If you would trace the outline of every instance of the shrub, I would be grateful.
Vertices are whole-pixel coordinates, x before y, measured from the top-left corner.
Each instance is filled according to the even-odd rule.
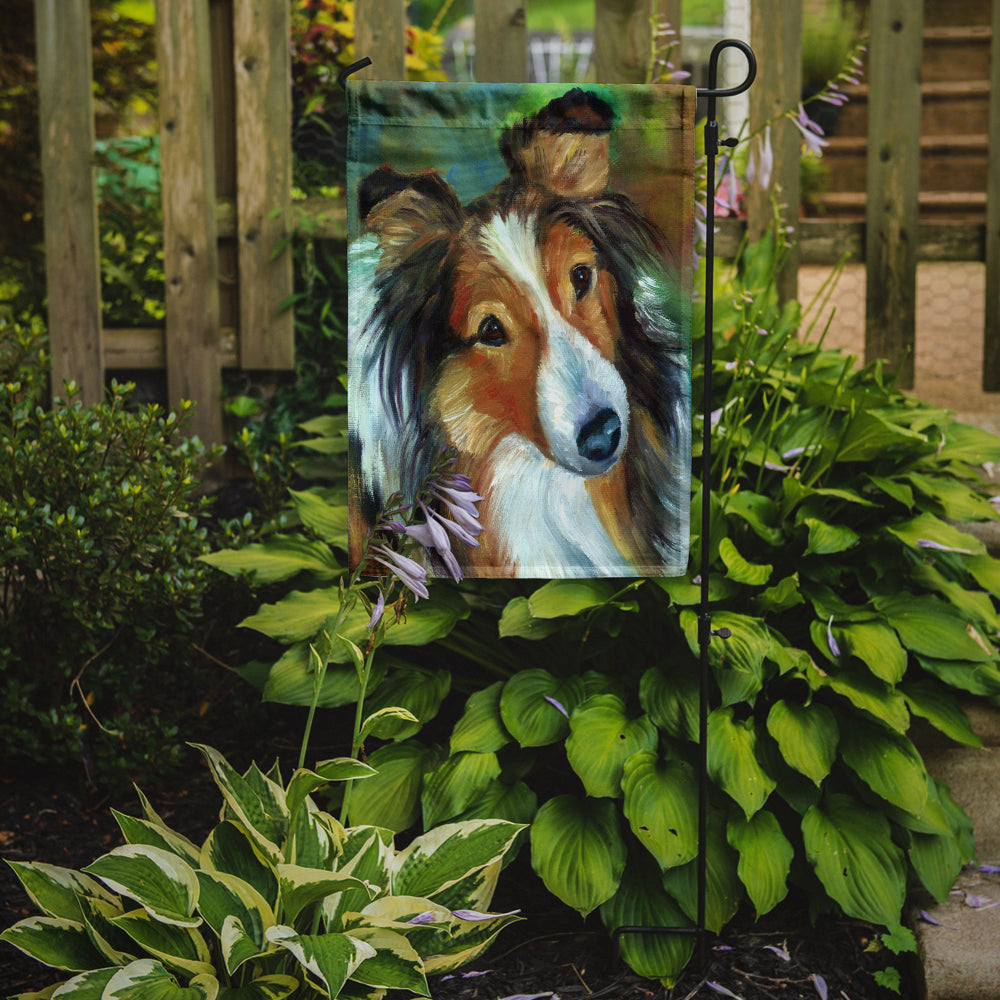
[[[98,769],[116,769],[147,755],[175,752],[176,733],[157,715],[152,677],[162,680],[190,664],[186,641],[196,624],[207,574],[197,559],[207,548],[205,531],[197,522],[204,503],[194,499],[199,474],[209,456],[204,446],[184,433],[188,404],[176,415],[152,406],[129,409],[130,386],[113,384],[105,402],[83,407],[74,386],[66,386],[66,399],[45,410],[39,404],[45,392],[40,324],[0,323],[0,588],[0,669],[3,673],[0,737],[6,758],[62,763],[81,758]],[[145,691],[144,717],[136,716],[133,701]]]
[[[908,934],[898,925],[906,887],[915,881],[943,899],[973,848],[970,823],[943,785],[928,776],[908,733],[912,718],[921,717],[961,744],[979,745],[956,695],[999,696],[1000,563],[951,522],[995,518],[974,466],[1000,459],[1000,440],[899,392],[878,363],[855,369],[853,359],[796,336],[805,323],[798,303],[779,308],[773,281],[782,250],[768,239],[750,247],[716,290],[710,538],[701,538],[700,452],[695,455],[691,565],[699,567],[702,544],[710,545],[712,624],[733,634],[710,645],[708,887],[707,926],[717,932],[745,901],[763,915],[796,886],[808,893],[814,912],[831,909]],[[447,755],[418,739],[420,725],[410,723],[369,754],[380,773],[355,791],[350,808],[366,822],[401,829],[422,817],[424,826],[481,816],[531,821],[532,862],[550,891],[583,914],[598,910],[607,926],[692,923],[696,917],[696,792],[700,582],[694,569],[687,577],[644,581],[467,582],[419,619],[419,604],[396,641],[447,643],[449,671],[438,681],[432,645],[422,665],[397,661],[369,688],[370,702],[402,706],[426,724],[451,688],[473,691],[451,732]],[[321,563],[290,531],[246,553],[268,579],[289,578],[294,591],[245,622],[290,645],[280,662],[256,675],[269,698],[289,702],[309,695],[308,635],[317,632],[336,555]],[[692,951],[690,937],[624,937],[623,954],[639,973],[674,980]],[[327,676],[329,704],[350,702],[353,670],[347,662]],[[316,519],[299,495],[303,523],[328,524],[323,543],[339,549],[347,517]],[[693,399],[699,412],[705,372],[695,357]]]
[[[254,764],[242,775],[211,747],[201,747],[224,800],[223,816],[200,847],[167,826],[141,795],[144,819],[114,813],[127,841],[79,872],[47,864],[14,862],[10,865],[43,915],[19,921],[0,937],[45,964],[75,975],[57,990],[65,996],[270,998],[299,997],[379,998],[394,988],[429,997],[426,975],[453,970],[477,957],[517,914],[487,912],[503,859],[522,828],[502,821],[450,824],[397,850],[390,831],[361,825],[347,829],[314,803],[310,795],[331,782],[369,779],[373,769],[351,758],[339,758],[297,770],[285,786],[276,766],[265,774]]]

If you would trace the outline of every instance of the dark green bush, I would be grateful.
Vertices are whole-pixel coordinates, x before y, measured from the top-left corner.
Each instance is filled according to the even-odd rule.
[[[0,321],[0,595],[0,742],[6,760],[23,759],[59,764],[82,759],[93,775],[124,769],[139,760],[156,767],[177,743],[168,712],[160,713],[159,694],[191,660],[189,638],[197,623],[207,576],[197,557],[207,550],[206,532],[197,519],[204,502],[194,500],[199,474],[209,456],[204,446],[184,433],[188,405],[177,415],[153,406],[129,408],[131,386],[114,384],[102,404],[83,407],[73,384],[51,409],[42,408],[46,370],[40,323],[17,324]]]

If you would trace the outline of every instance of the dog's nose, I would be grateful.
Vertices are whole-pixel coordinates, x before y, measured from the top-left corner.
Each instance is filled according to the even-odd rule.
[[[577,444],[579,455],[589,461],[602,462],[614,455],[621,439],[621,421],[617,413],[609,408],[604,408],[585,424],[577,436]]]

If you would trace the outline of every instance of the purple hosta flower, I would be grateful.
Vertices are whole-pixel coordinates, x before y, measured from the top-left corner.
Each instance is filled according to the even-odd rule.
[[[503,913],[489,913],[465,909],[451,910],[452,915],[462,920],[473,922],[485,921],[500,917],[514,916],[520,913],[520,909]]]
[[[774,166],[774,156],[771,141],[771,126],[767,125],[762,136],[758,136],[755,143],[751,144],[747,170],[747,180],[749,184],[759,183],[760,187],[765,190],[769,188]]]
[[[552,705],[563,715],[568,718],[569,714],[566,709],[558,700],[551,696],[545,695],[543,699]]]
[[[728,214],[737,214],[741,197],[740,187],[733,160],[729,157],[723,180],[715,195],[716,210]]]
[[[477,536],[482,530],[475,503],[483,499],[470,488],[458,487],[450,487],[439,482],[436,486],[432,486],[429,492],[437,499],[443,503],[455,524],[465,532],[465,536],[459,535],[468,544],[467,536]],[[446,519],[441,521],[448,527]]]
[[[763,948],[772,952],[785,962],[790,962],[790,954],[785,948],[772,945],[765,945]]]
[[[841,657],[841,650],[832,633],[832,625],[833,617],[832,613],[828,620],[827,635],[828,645],[833,656],[837,658]]]
[[[494,970],[485,970],[481,971],[470,971],[453,974],[448,974],[441,977],[440,981],[443,982],[457,978],[468,979],[481,977],[490,974]]]
[[[417,925],[433,922],[437,919],[436,914],[432,911],[424,911],[407,921],[408,924]]]
[[[828,996],[828,987],[823,977],[817,974],[813,974],[810,978],[812,979],[814,987],[821,1000],[827,1000]]]
[[[383,614],[385,605],[384,595],[380,589],[378,594],[378,598],[367,626],[369,632],[375,629]]]
[[[918,547],[962,554],[972,555],[972,550],[950,546],[928,539],[921,538],[916,541]]]
[[[742,998],[724,986],[714,981],[706,981],[705,985],[714,992],[732,998],[735,1000],[742,1000]]]
[[[798,112],[791,117],[792,122],[800,131],[808,151],[818,156],[822,156],[822,149],[829,143],[821,136],[825,135],[822,128],[809,117],[801,103]]]
[[[430,562],[436,571],[442,569],[453,579],[457,581],[462,579],[462,573],[458,563],[451,549],[448,533],[443,526],[445,521],[430,510],[419,500],[418,505],[425,518],[424,522],[404,526],[402,532],[419,543],[425,551]]]
[[[1000,874],[1000,866],[989,864],[978,865],[977,871],[988,874]]]
[[[415,596],[427,598],[429,594],[426,585],[426,569],[414,560],[400,553],[396,553],[384,546],[372,546],[370,551],[374,560],[389,569]]]

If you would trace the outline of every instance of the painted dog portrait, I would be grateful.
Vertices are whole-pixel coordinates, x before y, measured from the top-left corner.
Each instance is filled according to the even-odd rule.
[[[349,174],[349,438],[352,565],[357,563],[363,533],[392,493],[411,497],[444,447],[454,449],[454,471],[466,475],[481,496],[479,545],[456,553],[469,576],[562,577],[677,575],[687,571],[691,450],[690,350],[693,201],[691,130],[693,95],[686,87],[643,88],[351,83],[355,162]]]

